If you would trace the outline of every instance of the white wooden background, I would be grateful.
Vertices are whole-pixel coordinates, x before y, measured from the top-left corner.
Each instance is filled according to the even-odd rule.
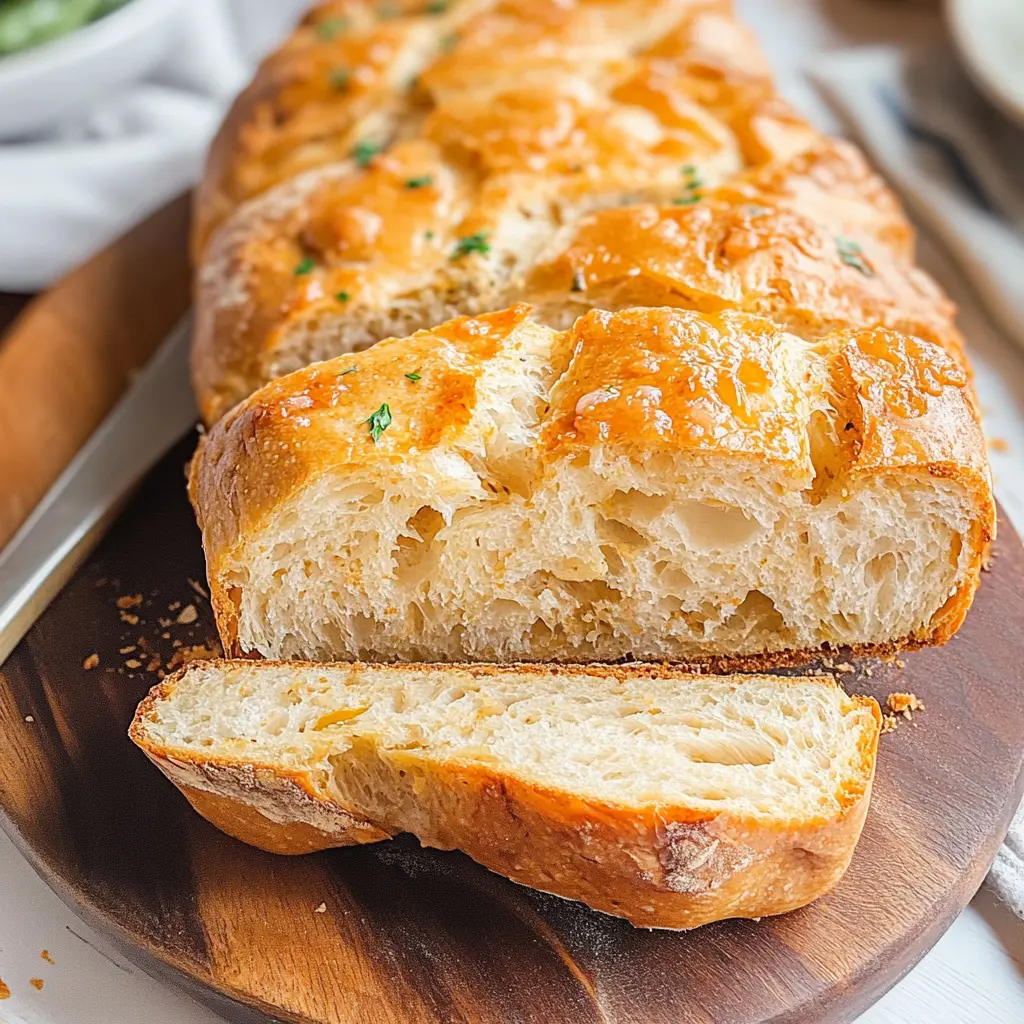
[[[11,998],[0,1002],[0,1024],[217,1024],[221,1019],[181,994],[156,983],[127,962],[61,904],[33,872],[6,837],[0,834],[0,978],[11,988]],[[983,890],[937,945],[901,983],[864,1015],[859,1024],[1020,1024],[1024,1021],[1024,925]],[[932,4],[890,0],[737,0],[742,13],[758,30],[775,65],[783,91],[824,128],[839,130],[831,116],[799,74],[801,65],[812,52],[860,42],[906,38],[941,28]],[[922,260],[962,306],[962,326],[970,342],[989,436],[1007,441],[1009,450],[991,452],[1000,498],[1019,529],[1024,533],[1024,355],[996,334],[940,253],[922,239]],[[38,992],[29,983],[30,978],[43,978],[45,987]],[[40,959],[44,948],[54,958],[53,966]],[[245,0],[276,5],[282,0]]]

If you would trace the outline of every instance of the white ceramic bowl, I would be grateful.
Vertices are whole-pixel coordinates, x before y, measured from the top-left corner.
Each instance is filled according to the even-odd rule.
[[[177,20],[186,0],[131,0],[126,6],[53,42],[14,55],[0,56],[0,139],[36,135],[63,119],[89,107],[101,95],[139,78],[159,62],[177,39]]]
[[[1024,126],[1024,0],[946,0],[946,20],[952,37],[967,70],[977,85],[1007,116]]]

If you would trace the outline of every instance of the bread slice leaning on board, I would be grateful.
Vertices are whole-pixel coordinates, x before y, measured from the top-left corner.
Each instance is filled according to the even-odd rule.
[[[234,409],[206,435],[191,465],[191,494],[203,535],[212,603],[226,652],[280,659],[350,660],[612,661],[624,658],[761,666],[767,661],[808,660],[825,645],[879,653],[946,640],[960,624],[972,599],[992,532],[993,507],[983,442],[966,374],[939,345],[880,329],[840,330],[810,343],[758,316],[653,308],[586,313],[565,333],[537,324],[526,305],[464,319],[299,371],[269,384]]]
[[[130,736],[206,818],[231,835],[272,852],[293,854],[384,839],[410,831],[426,846],[462,850],[486,867],[528,886],[576,900],[645,927],[683,929],[730,917],[759,917],[795,909],[831,890],[847,867],[868,809],[880,720],[878,705],[868,697],[849,697],[829,678],[698,677],[644,667],[414,666],[322,665],[239,661],[195,663],[157,686],[139,708]]]

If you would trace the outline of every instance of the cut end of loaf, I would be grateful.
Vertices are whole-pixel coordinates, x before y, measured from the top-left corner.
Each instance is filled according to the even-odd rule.
[[[811,345],[760,317],[657,308],[588,313],[564,334],[539,325],[521,307],[457,320],[342,360],[329,361],[268,385],[214,429],[193,465],[193,497],[204,533],[211,584],[226,649],[276,658],[392,660],[571,661],[751,659],[807,656],[827,645],[881,650],[948,639],[970,604],[991,532],[992,498],[966,378],[955,361],[934,344],[877,331],[839,331]],[[366,419],[386,403],[391,421],[374,438]]]
[[[194,665],[160,686],[140,707],[131,736],[215,825],[276,852],[301,852],[412,831],[426,845],[460,849],[501,874],[651,926],[686,927],[727,916],[759,916],[797,907],[833,885],[846,867],[867,808],[880,716],[873,700],[849,697],[829,679],[694,676],[658,669],[328,665],[221,662]],[[782,865],[801,864],[794,877],[774,877]]]

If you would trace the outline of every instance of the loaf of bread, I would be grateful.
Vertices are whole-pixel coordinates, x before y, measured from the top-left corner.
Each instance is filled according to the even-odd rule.
[[[293,854],[379,840],[409,830],[427,846],[463,850],[481,864],[514,880],[650,927],[682,929],[729,917],[757,917],[794,910],[830,890],[845,872],[867,812],[880,720],[878,705],[869,698],[849,697],[827,678],[691,677],[660,669],[398,666],[275,664],[239,661],[194,664],[163,683],[142,703],[131,729],[132,738],[208,819],[229,834],[270,851]]]
[[[990,481],[973,391],[952,304],[913,262],[913,237],[898,204],[853,146],[823,138],[779,100],[756,44],[722,0],[493,0],[375,5],[346,0],[317,6],[239,101],[214,147],[199,202],[195,246],[199,259],[194,377],[204,418],[217,425],[192,466],[192,495],[203,530],[218,622],[229,650],[278,658],[479,660],[800,659],[828,644],[881,652],[948,639],[967,612],[995,526]]]

